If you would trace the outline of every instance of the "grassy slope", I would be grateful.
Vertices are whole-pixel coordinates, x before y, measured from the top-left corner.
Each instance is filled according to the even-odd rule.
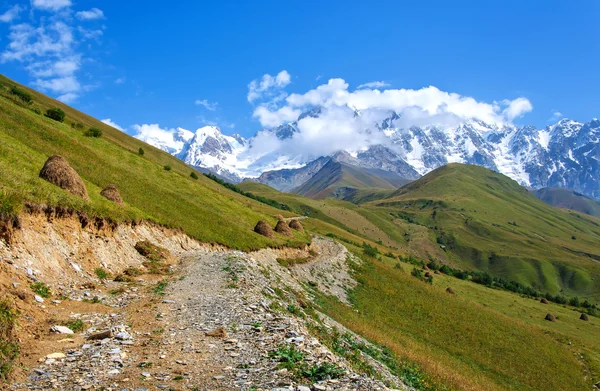
[[[568,209],[570,209],[596,217],[600,217],[600,203],[573,191],[568,189],[558,188],[545,188],[535,191],[534,193],[536,197],[552,206]]]
[[[372,340],[390,348],[400,357],[406,357],[416,363],[431,376],[432,389],[440,388],[435,384],[443,384],[457,390],[575,390],[588,389],[600,374],[600,323],[596,317],[589,322],[579,320],[579,314],[566,307],[547,305],[507,292],[499,291],[469,282],[443,276],[435,276],[433,286],[410,276],[411,265],[403,264],[396,268],[396,261],[383,256],[380,261],[371,260],[357,270],[356,276],[360,284],[351,294],[353,307],[349,307],[332,298],[321,297],[322,310],[346,326]],[[554,323],[542,320],[548,311],[558,316],[558,321]],[[444,290],[450,285],[458,294],[449,296]]]
[[[381,261],[369,261],[373,264],[358,270],[356,276],[361,285],[352,293],[354,307],[349,307],[332,298],[321,297],[323,310],[346,326],[372,340],[388,347],[401,358],[407,358],[416,363],[431,377],[431,389],[439,389],[441,383],[453,389],[468,390],[496,390],[502,389],[525,390],[545,390],[552,389],[571,390],[588,389],[592,383],[600,380],[600,321],[592,316],[589,323],[579,320],[579,314],[569,306],[545,305],[525,297],[442,275],[435,276],[432,287],[409,275],[413,267],[382,256]],[[312,215],[318,218],[304,220],[305,226],[322,234],[330,232],[347,239],[349,228],[343,224],[340,214],[333,214],[330,207],[337,206],[360,215],[389,235],[397,237],[401,247],[398,251],[390,248],[379,250],[401,253],[408,249],[417,253],[424,251],[439,251],[442,256],[448,255],[440,250],[430,229],[389,215],[390,211],[397,211],[398,207],[379,207],[372,204],[354,205],[342,201],[308,199],[294,194],[281,193],[264,185],[245,184],[246,190],[278,200],[294,207],[310,205],[319,212]],[[554,323],[542,320],[547,312],[558,316],[558,321]],[[317,222],[324,215],[329,219],[339,219],[332,225]],[[452,297],[443,291],[450,286],[458,293]],[[561,218],[577,219],[558,210]],[[345,243],[355,253],[361,253],[361,249]],[[409,232],[410,241],[403,241],[403,232]],[[450,188],[452,194],[458,194],[456,189]],[[430,210],[421,213],[431,215]]]
[[[461,267],[488,271],[494,275],[537,287],[553,294],[578,295],[596,300],[600,298],[600,220],[581,214],[551,207],[536,198],[515,182],[504,176],[481,167],[453,164],[436,170],[422,178],[400,189],[390,198],[363,205],[366,209],[379,210],[379,216],[388,216],[396,211],[408,214],[418,224],[427,227],[432,241],[443,232],[447,235],[453,235],[456,240],[456,246],[448,246],[446,256],[449,261]],[[491,258],[492,253],[498,256]]]
[[[299,234],[291,241],[279,235],[272,240],[256,234],[251,230],[259,219],[264,219],[273,224],[277,221],[272,216],[280,211],[237,194],[202,176],[197,181],[189,177],[192,169],[177,159],[67,106],[29,89],[34,99],[34,106],[44,112],[47,107],[60,107],[68,114],[65,123],[59,123],[34,112],[28,107],[15,103],[8,92],[8,87],[17,84],[0,76],[0,170],[2,174],[0,192],[4,209],[10,201],[18,206],[25,200],[43,203],[72,206],[89,214],[110,217],[120,221],[144,218],[169,226],[181,228],[191,236],[206,242],[216,242],[235,248],[248,250],[268,246],[277,246],[308,241],[308,236]],[[54,154],[63,155],[84,180],[92,201],[86,202],[39,178],[38,174],[47,157]],[[99,196],[100,190],[110,182],[117,185],[126,203],[126,208],[121,208]],[[83,123],[86,129],[93,126],[103,130],[102,138],[84,137],[83,130],[71,128],[70,122]],[[146,151],[143,157],[137,153],[140,147]],[[164,165],[173,166],[171,171],[163,170]]]

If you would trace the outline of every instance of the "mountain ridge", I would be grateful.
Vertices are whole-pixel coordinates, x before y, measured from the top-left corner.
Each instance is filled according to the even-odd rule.
[[[600,199],[600,183],[594,179],[600,176],[600,121],[593,119],[585,123],[564,119],[541,129],[531,126],[517,126],[510,124],[489,124],[473,119],[450,125],[433,124],[418,126],[403,126],[401,114],[393,112],[382,121],[373,123],[372,128],[366,130],[373,142],[354,149],[337,150],[325,155],[312,156],[312,152],[301,151],[296,143],[302,138],[304,123],[319,117],[322,109],[316,108],[300,115],[296,121],[260,131],[250,138],[223,135],[218,127],[202,127],[194,133],[180,128],[173,132],[173,142],[141,137],[145,141],[176,156],[192,166],[205,168],[233,182],[251,179],[288,191],[301,185],[310,178],[309,172],[316,173],[314,167],[322,164],[324,158],[333,158],[359,167],[376,168],[397,173],[408,179],[415,179],[442,165],[455,162],[479,165],[506,175],[523,185],[537,189],[545,187],[559,187],[573,190],[595,199]],[[299,177],[293,170],[301,169]],[[189,137],[200,132],[203,136]]]

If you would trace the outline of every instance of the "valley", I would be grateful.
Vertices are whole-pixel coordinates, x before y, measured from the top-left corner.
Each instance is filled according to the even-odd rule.
[[[169,154],[4,77],[0,81],[0,202],[1,208],[0,273],[1,379],[9,390],[42,389],[193,389],[285,390],[492,390],[593,389],[600,379],[600,262],[600,219],[569,209],[550,207],[509,177],[476,165],[449,163],[409,182],[403,176],[332,159],[303,172],[302,195],[247,180],[231,186],[203,174]],[[83,182],[89,199],[72,193],[38,176],[49,156],[61,154]],[[14,85],[32,95],[33,104],[24,104],[10,92]],[[114,202],[99,193],[113,183],[123,202]],[[64,123],[40,114],[55,107],[65,111]],[[257,222],[262,221],[274,232],[256,233]],[[67,326],[72,333],[59,334],[53,326]],[[302,229],[288,227],[297,218]]]

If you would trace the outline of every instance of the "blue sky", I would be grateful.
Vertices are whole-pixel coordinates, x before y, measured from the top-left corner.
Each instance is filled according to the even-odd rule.
[[[294,115],[280,110],[286,107],[299,108],[283,103],[293,93],[303,96],[332,79],[345,81],[338,91],[354,91],[361,83],[382,82],[371,90],[420,90],[432,85],[437,89],[426,98],[452,106],[442,95],[449,92],[488,106],[473,108],[486,116],[488,108],[513,123],[544,126],[561,116],[583,121],[600,116],[600,79],[598,75],[600,33],[597,27],[600,3],[595,1],[502,1],[431,1],[415,2],[393,1],[300,1],[144,2],[144,6],[132,1],[60,0],[0,1],[0,70],[7,76],[69,102],[73,106],[100,119],[109,118],[130,133],[136,133],[134,125],[157,124],[164,129],[179,127],[193,130],[206,124],[217,124],[227,133],[253,134],[262,127],[279,123]],[[256,99],[249,99],[249,84],[255,79]],[[428,99],[420,106],[425,107],[431,103]]]

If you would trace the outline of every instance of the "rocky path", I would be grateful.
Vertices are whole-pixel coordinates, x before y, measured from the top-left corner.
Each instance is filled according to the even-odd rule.
[[[346,255],[331,241],[317,239],[322,254],[295,270],[279,266],[273,249],[251,254],[231,251],[217,252],[200,252],[183,259],[176,276],[164,281],[139,281],[134,292],[125,292],[115,299],[115,313],[105,315],[97,326],[81,334],[85,337],[100,331],[112,330],[109,337],[86,341],[78,347],[66,348],[53,358],[45,358],[31,372],[28,381],[13,385],[12,389],[117,390],[238,390],[242,391],[277,390],[388,390],[384,382],[356,373],[345,359],[337,356],[311,334],[308,327],[312,322],[307,309],[303,309],[298,294],[302,290],[301,281],[312,281],[312,285],[319,286],[318,276],[327,274],[328,282],[335,278],[339,284],[330,284],[332,293],[343,297],[342,285],[352,283],[343,271]],[[402,384],[380,365],[380,377],[386,384],[398,387]],[[334,278],[330,276],[334,269],[337,274]]]

